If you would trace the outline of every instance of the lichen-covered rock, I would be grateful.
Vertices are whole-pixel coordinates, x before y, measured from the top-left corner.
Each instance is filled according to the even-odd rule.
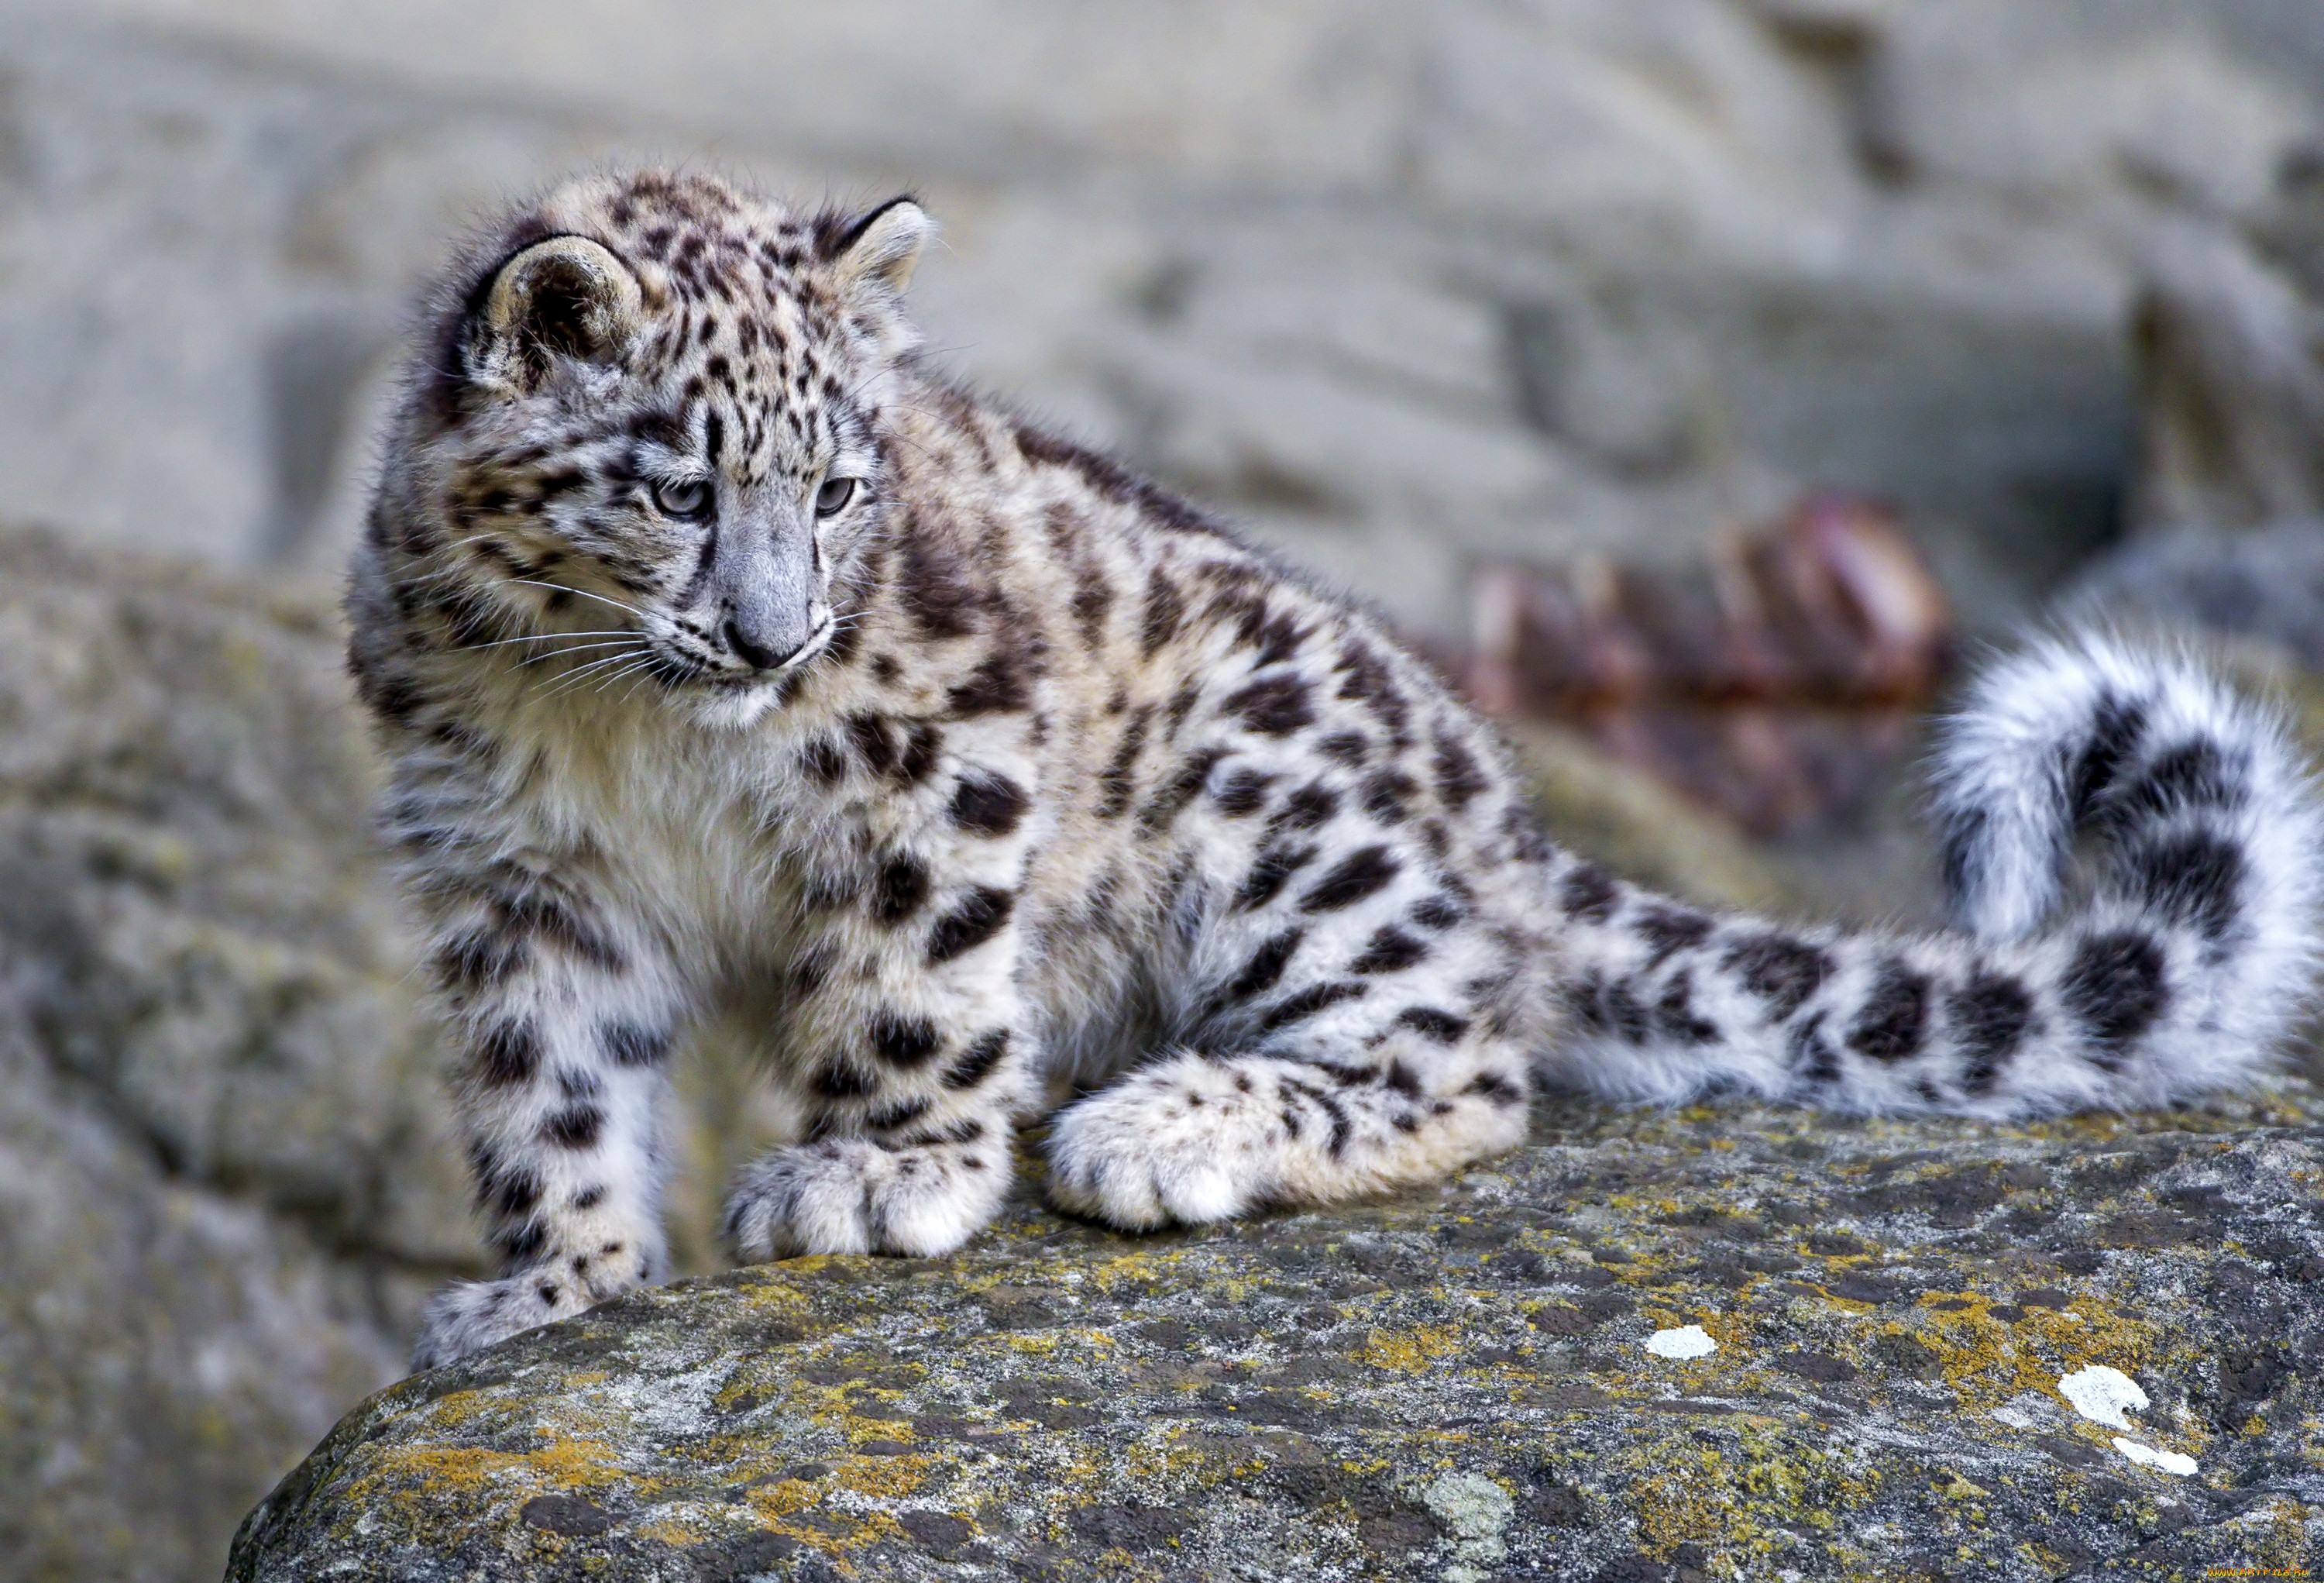
[[[2323,1093],[2296,1081],[2266,1099],[2203,1112],[2002,1127],[1962,1122],[1840,1122],[1759,1108],[1643,1115],[1571,1104],[1545,1108],[1529,1147],[1443,1187],[1386,1201],[1162,1237],[1125,1238],[1054,1218],[1022,1198],[995,1233],[945,1261],[808,1258],[639,1294],[389,1390],[356,1410],[244,1524],[228,1578],[1595,1578],[2195,1577],[2209,1567],[2312,1567],[2324,1542]],[[2093,1366],[2118,1401],[2144,1401],[2103,1424],[2076,1411],[2059,1382]]]

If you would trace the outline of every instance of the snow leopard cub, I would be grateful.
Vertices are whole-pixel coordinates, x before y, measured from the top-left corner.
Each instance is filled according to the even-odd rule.
[[[725,1218],[736,1256],[954,1249],[992,1215],[1009,1184],[1014,1123],[1052,1108],[1047,1191],[1060,1207],[1130,1229],[1215,1221],[1268,1205],[1323,1202],[1433,1178],[1518,1143],[1537,1084],[1649,1100],[1729,1089],[1841,1109],[2006,1115],[2170,1101],[2261,1069],[2306,989],[2318,883],[2316,809],[2281,728],[2190,669],[2090,637],[2042,646],[1997,670],[1948,740],[1939,801],[1961,934],[1889,940],[1711,915],[1632,888],[1545,839],[1492,736],[1379,625],[1155,487],[949,384],[918,360],[899,302],[931,223],[906,199],[859,213],[788,208],[706,179],[650,172],[579,181],[513,214],[448,272],[419,340],[349,596],[353,670],[393,764],[384,817],[464,1059],[457,1098],[503,1277],[447,1290],[429,1309],[416,1362],[438,1364],[659,1277],[666,1058],[687,1022],[719,1004],[772,1005],[761,1038],[793,1137],[742,1174]],[[2081,834],[2105,848],[2093,896],[2055,918],[2065,856]]]

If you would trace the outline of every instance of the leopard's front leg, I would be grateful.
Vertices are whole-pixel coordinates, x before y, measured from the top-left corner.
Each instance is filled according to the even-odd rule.
[[[570,862],[534,854],[428,874],[417,888],[437,921],[430,967],[451,1010],[463,1052],[456,1085],[475,1191],[503,1268],[497,1280],[452,1285],[429,1303],[412,1361],[418,1369],[445,1364],[523,1330],[570,1316],[665,1274],[660,1200],[667,1158],[660,1136],[668,1084],[664,1069],[679,1013],[679,990],[657,946],[605,904]]]
[[[1030,775],[1023,756],[1007,753],[964,764],[950,756],[923,787],[890,794],[881,806],[890,818],[859,860],[831,859],[809,886],[818,901],[811,940],[792,967],[795,1001],[784,1036],[791,1084],[807,1111],[807,1139],[763,1156],[739,1174],[725,1213],[724,1234],[738,1260],[754,1262],[808,1253],[942,1254],[958,1246],[993,1216],[1012,1177],[1011,1132],[1033,1055],[1017,980],[1030,794],[1018,777]]]

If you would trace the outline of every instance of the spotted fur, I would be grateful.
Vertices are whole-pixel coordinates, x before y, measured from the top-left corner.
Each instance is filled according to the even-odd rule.
[[[715,1007],[774,1005],[760,1033],[791,1136],[734,1184],[725,1226],[736,1255],[950,1250],[990,1217],[1010,1182],[1014,1124],[1050,1112],[1048,1191],[1060,1206],[1130,1228],[1199,1222],[1425,1180],[1517,1143],[1538,1082],[1655,1100],[1730,1088],[1845,1109],[2008,1114],[2163,1100],[2236,1081],[2262,1063],[2306,985],[2317,868],[2313,804],[2278,727],[2187,668],[2092,639],[2041,648],[1998,671],[1951,739],[1942,808],[1964,934],[1893,940],[1713,916],[1643,893],[1548,843],[1492,736],[1379,625],[1155,487],[947,383],[918,359],[899,302],[929,224],[908,200],[861,213],[785,208],[710,181],[653,173],[578,181],[512,215],[449,271],[421,335],[350,593],[352,667],[393,764],[383,820],[429,934],[432,975],[466,1055],[458,1090],[478,1198],[506,1270],[436,1300],[417,1356],[431,1365],[659,1278],[668,1053],[685,1027]],[[2057,919],[2058,875],[2079,831],[2108,856],[2091,903]]]

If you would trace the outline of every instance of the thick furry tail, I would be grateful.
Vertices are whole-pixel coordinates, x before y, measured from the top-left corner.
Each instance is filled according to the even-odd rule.
[[[2324,815],[2284,724],[2269,710],[2237,698],[2184,655],[2147,653],[2106,635],[2085,634],[2042,643],[1986,673],[1940,741],[1936,803],[1957,936],[1888,939],[1713,918],[1622,884],[1591,864],[1570,860],[1551,873],[1553,907],[1562,920],[1569,1036],[1548,1075],[1604,1094],[1664,1100],[1733,1088],[1856,1112],[1935,1110],[1987,1116],[2158,1105],[2236,1085],[2267,1068],[2305,1004],[2317,958],[2317,908],[2324,897]],[[2061,913],[2061,900],[2084,847],[2091,871],[2088,898]]]

